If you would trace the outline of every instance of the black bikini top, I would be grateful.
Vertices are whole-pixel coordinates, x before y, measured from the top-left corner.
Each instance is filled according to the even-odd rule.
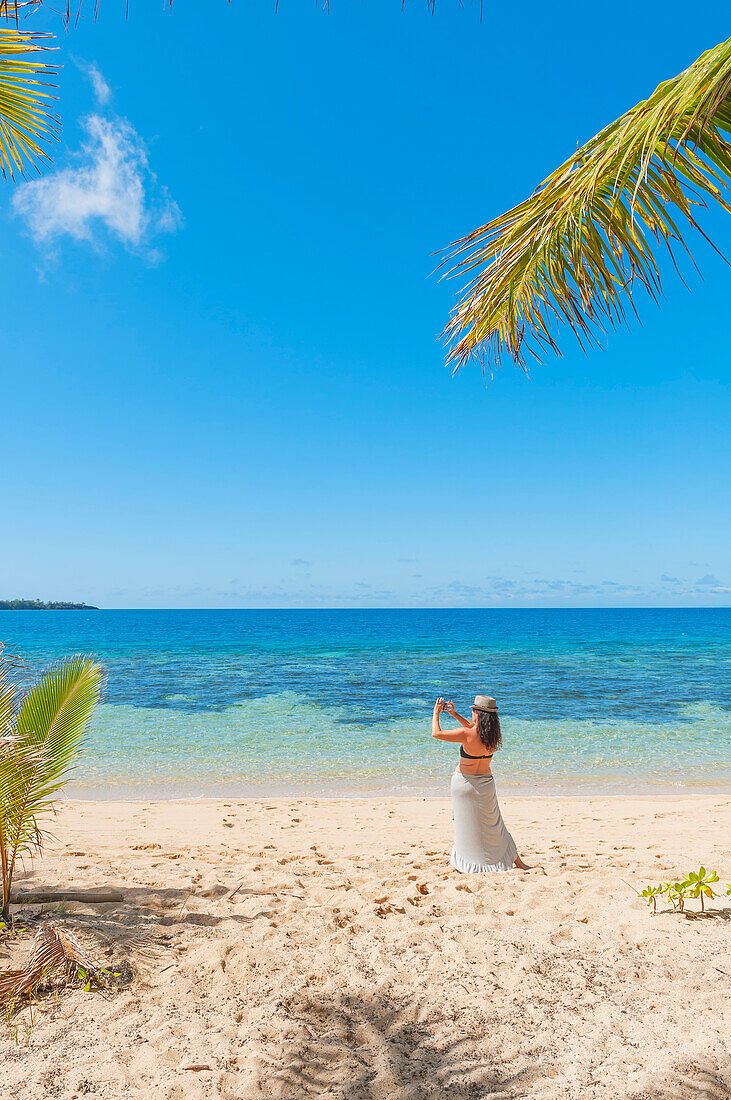
[[[477,756],[473,756],[465,752],[463,745],[460,745],[460,757],[473,760],[487,759],[491,759],[494,753],[487,755]]]

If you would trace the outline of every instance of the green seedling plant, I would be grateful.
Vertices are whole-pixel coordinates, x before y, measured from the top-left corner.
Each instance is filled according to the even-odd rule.
[[[6,1023],[11,1037],[16,1044],[29,1047],[37,1017],[37,1012],[34,1008],[32,995],[32,991],[28,997],[28,1003],[29,1013],[27,1018],[21,1015],[14,1019],[15,1004],[11,1003],[6,1010]]]
[[[719,882],[718,874],[714,871],[708,871],[702,865],[697,872],[688,872],[683,880],[674,882],[666,881],[656,885],[647,885],[643,891],[635,891],[638,897],[647,900],[648,906],[652,906],[653,916],[657,911],[657,898],[665,895],[676,912],[684,913],[686,899],[699,899],[701,912],[705,912],[705,897],[712,898],[720,896],[717,892],[713,890],[712,884]],[[731,884],[726,885],[726,895],[731,897]]]
[[[668,899],[672,905],[673,909],[682,913],[684,909],[685,900],[688,895],[685,887],[685,883],[681,882],[667,882],[662,885],[661,892],[665,893]]]
[[[83,992],[91,992],[93,982],[100,990],[108,987],[111,979],[123,977],[121,972],[105,969],[101,969],[89,975],[84,967],[78,967],[77,972],[77,976],[80,982],[83,983]]]
[[[637,893],[640,898],[646,898],[648,906],[652,905],[653,916],[655,915],[657,910],[657,897],[663,893],[667,884],[659,884],[655,886],[649,885],[642,891]]]
[[[698,872],[692,872],[687,874],[686,879],[682,884],[689,897],[700,898],[701,912],[704,912],[704,897],[713,898],[717,896],[710,884],[715,883],[719,881],[717,873],[708,871],[702,866],[701,866]]]

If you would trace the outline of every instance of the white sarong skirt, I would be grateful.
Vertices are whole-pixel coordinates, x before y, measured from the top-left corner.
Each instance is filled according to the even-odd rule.
[[[454,827],[454,842],[450,862],[452,867],[463,873],[498,872],[508,871],[512,868],[517,857],[517,848],[503,821],[497,798],[493,775],[467,775],[455,770],[451,780],[451,798]]]

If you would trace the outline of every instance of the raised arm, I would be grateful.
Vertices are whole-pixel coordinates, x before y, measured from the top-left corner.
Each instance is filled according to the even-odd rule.
[[[474,728],[474,724],[472,721],[465,718],[456,712],[453,701],[449,700],[444,705],[444,709],[464,727],[470,729]]]
[[[444,699],[440,697],[435,703],[432,718],[432,737],[441,740],[449,742],[463,742],[465,735],[463,728],[444,731],[440,730],[440,715],[444,708]]]

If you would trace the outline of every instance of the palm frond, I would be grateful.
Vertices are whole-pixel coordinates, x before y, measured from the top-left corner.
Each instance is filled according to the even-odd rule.
[[[41,836],[37,818],[53,807],[54,796],[64,783],[77,757],[79,748],[93,711],[103,689],[104,675],[101,666],[90,657],[78,656],[59,661],[35,682],[25,695],[13,718],[15,739],[11,749],[0,754],[0,849],[3,853],[3,909],[7,912],[15,863],[20,854],[39,845]]]
[[[731,39],[705,52],[685,72],[659,85],[649,99],[635,106],[585,144],[542,183],[529,198],[455,243],[443,263],[447,275],[470,278],[443,334],[449,346],[448,360],[456,371],[471,357],[491,366],[507,356],[524,366],[526,353],[537,358],[547,349],[561,354],[552,331],[556,323],[568,323],[584,349],[596,342],[599,333],[624,321],[627,304],[634,310],[633,289],[638,282],[656,301],[662,291],[657,250],[662,243],[672,252],[674,242],[687,249],[679,226],[699,228],[692,209],[712,199],[730,211],[727,188],[731,179],[731,146],[721,131],[731,131]]]
[[[17,676],[17,663],[6,654],[4,645],[0,645],[0,771],[4,760],[13,749],[15,742],[15,716],[22,696]],[[7,835],[5,819],[5,801],[2,797],[2,790],[0,786],[0,873],[3,885],[7,882],[8,872],[8,853],[6,839]],[[3,899],[6,892],[3,887]]]
[[[73,932],[46,922],[40,926],[33,940],[25,966],[19,969],[8,970],[0,973],[0,1001],[7,1000],[12,1004],[19,999],[30,994],[55,971],[62,966],[69,972],[82,969],[86,976],[93,975],[97,969],[87,956]]]
[[[0,28],[0,170],[4,176],[24,175],[29,167],[38,169],[39,162],[50,160],[46,146],[58,135],[59,124],[50,107],[51,93],[45,90],[52,85],[52,78],[56,71],[54,67],[37,59],[37,55],[52,48],[47,44],[54,36],[46,34],[19,30],[17,26]],[[11,17],[12,4],[10,8],[0,9],[0,16]]]
[[[103,687],[104,675],[100,665],[89,656],[75,656],[56,663],[34,683],[25,696],[17,715],[14,757],[17,770],[33,773],[34,779],[26,801],[26,812],[34,817],[49,808],[52,797],[65,782],[69,770],[75,761],[86,729]]]
[[[21,689],[18,677],[18,662],[6,654],[4,645],[0,642],[0,748],[4,742],[12,741],[14,734],[14,717],[21,698]]]

